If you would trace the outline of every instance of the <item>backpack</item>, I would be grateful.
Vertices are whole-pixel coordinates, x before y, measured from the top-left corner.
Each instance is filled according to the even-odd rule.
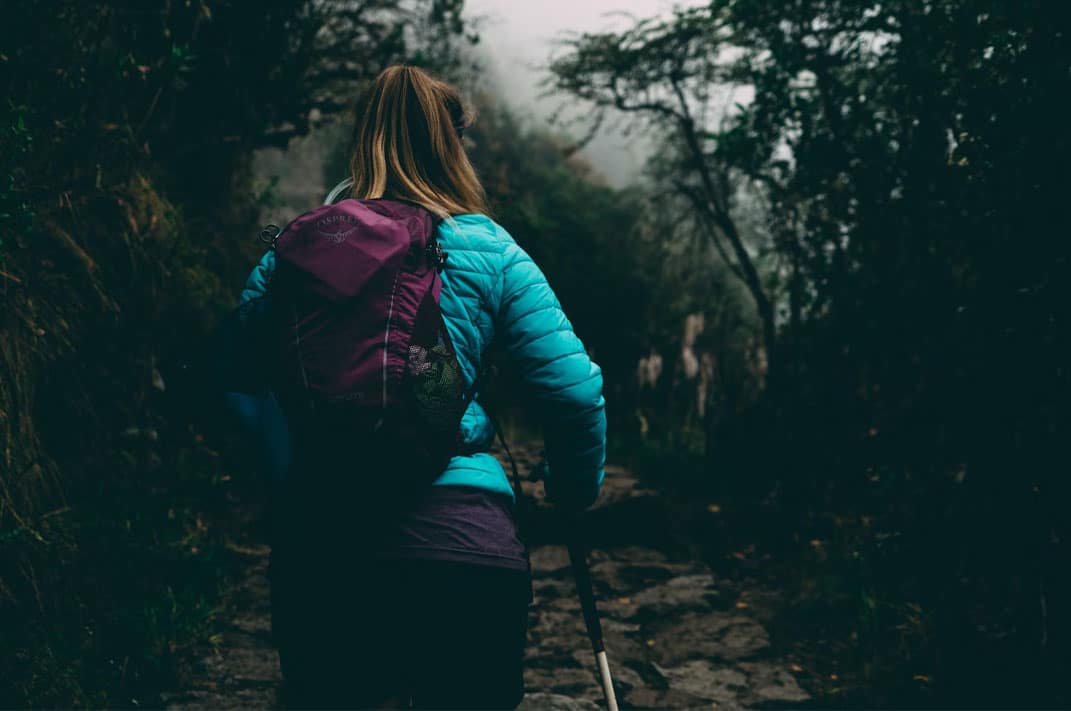
[[[296,452],[306,454],[306,464],[319,469],[360,464],[390,469],[374,476],[400,492],[437,479],[459,449],[461,420],[476,386],[466,393],[463,375],[440,308],[443,269],[447,256],[436,240],[437,218],[420,206],[401,201],[348,199],[310,211],[294,220],[271,240],[277,263],[269,292],[271,321],[268,351],[273,354],[272,386],[289,420]]]

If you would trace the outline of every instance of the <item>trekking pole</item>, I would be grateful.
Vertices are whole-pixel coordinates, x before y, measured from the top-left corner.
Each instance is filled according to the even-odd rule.
[[[566,530],[568,553],[587,631],[597,663],[601,684],[609,711],[619,711],[611,673],[605,648],[601,622],[598,612],[587,557],[587,548],[581,535],[581,514],[563,516]],[[495,420],[491,418],[512,468],[514,489],[519,503],[527,499],[520,484],[520,479],[515,461]],[[545,458],[531,470],[528,476],[528,481],[537,481],[545,476],[547,463]]]
[[[597,662],[601,684],[609,711],[618,711],[618,707],[608,660],[604,644],[601,622],[597,609],[587,558],[587,549],[580,536],[579,515],[568,520],[568,551],[578,594],[587,630]]]

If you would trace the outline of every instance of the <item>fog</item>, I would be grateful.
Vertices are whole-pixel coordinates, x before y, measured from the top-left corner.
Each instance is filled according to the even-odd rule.
[[[478,50],[488,66],[488,84],[521,115],[545,125],[555,111],[567,101],[562,96],[546,96],[539,82],[547,76],[546,67],[555,49],[555,41],[572,32],[590,32],[624,28],[631,22],[630,17],[643,18],[670,12],[674,6],[703,4],[695,0],[674,3],[667,0],[546,0],[542,2],[528,2],[520,0],[467,0],[466,15],[479,23],[480,40]],[[623,136],[618,132],[604,131],[584,149],[584,154],[612,185],[621,186],[633,181],[639,174],[650,151],[649,143],[640,136]]]

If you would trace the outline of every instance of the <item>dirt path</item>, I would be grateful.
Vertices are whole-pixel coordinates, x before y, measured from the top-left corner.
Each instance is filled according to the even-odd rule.
[[[798,706],[810,698],[797,682],[793,661],[774,656],[765,624],[772,613],[760,590],[740,590],[739,584],[720,580],[672,541],[670,515],[657,493],[643,489],[626,470],[610,466],[599,505],[587,516],[593,579],[599,599],[607,646],[622,708],[737,708]],[[541,503],[534,512],[530,535],[534,593],[525,674],[528,694],[521,709],[591,709],[601,707],[601,697],[565,550],[553,511]],[[163,697],[168,709],[277,708],[280,680],[277,654],[271,645],[267,569],[267,546],[248,549],[246,573],[238,593],[237,614],[224,622],[218,644],[200,658],[187,688]],[[534,453],[525,449],[517,453],[522,472],[535,463]],[[531,491],[541,498],[541,485],[535,484]]]
[[[271,639],[270,603],[267,573],[269,548],[266,544],[242,550],[247,564],[236,594],[234,609],[238,612],[222,622],[217,644],[206,651],[195,664],[188,688],[162,696],[165,706],[170,709],[199,709],[280,708],[279,691],[282,681],[277,653]]]

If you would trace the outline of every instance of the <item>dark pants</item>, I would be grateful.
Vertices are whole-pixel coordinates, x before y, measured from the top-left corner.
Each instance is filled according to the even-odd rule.
[[[352,561],[348,567],[335,559],[333,570],[320,567],[327,562],[297,555],[290,560],[286,545],[273,549],[273,624],[285,678],[285,704],[295,708],[360,708],[409,707],[443,709],[513,709],[524,694],[522,667],[531,590],[529,574],[518,571],[440,561]]]

